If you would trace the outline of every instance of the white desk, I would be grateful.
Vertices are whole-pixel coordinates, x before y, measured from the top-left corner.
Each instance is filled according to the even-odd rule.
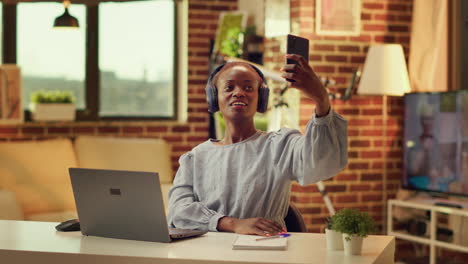
[[[224,233],[210,232],[201,237],[182,240],[171,243],[160,243],[82,236],[80,232],[56,232],[54,226],[58,223],[23,221],[12,221],[0,220],[0,262],[20,264],[64,263],[68,264],[83,263],[109,263],[118,264],[129,263],[133,264],[166,263],[176,264],[181,263],[189,263],[193,264],[202,263],[286,263],[291,264],[296,263],[345,264],[389,264],[394,263],[395,241],[394,237],[388,236],[369,236],[364,240],[362,256],[345,257],[343,251],[326,252],[325,234],[305,233],[294,233],[288,239],[288,249],[284,251],[232,250],[232,243],[237,235],[232,233]]]

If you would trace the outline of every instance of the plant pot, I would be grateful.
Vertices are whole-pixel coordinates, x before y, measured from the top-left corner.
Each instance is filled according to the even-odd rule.
[[[75,116],[76,110],[75,104],[65,103],[47,103],[43,104],[31,104],[32,119],[36,121],[71,121],[75,120]]]
[[[334,230],[329,229],[325,229],[326,236],[326,240],[327,250],[333,251],[338,250],[343,250],[343,244],[342,233]]]
[[[355,255],[360,255],[362,249],[363,237],[350,234],[343,233],[342,235],[342,239],[345,253],[346,256]],[[345,238],[349,237],[350,239],[348,240]]]

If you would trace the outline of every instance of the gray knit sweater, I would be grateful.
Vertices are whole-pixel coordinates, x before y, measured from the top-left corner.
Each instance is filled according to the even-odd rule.
[[[218,220],[224,216],[228,216],[241,219],[256,217],[262,217],[274,220],[285,226],[284,221],[289,204],[290,188],[291,181],[296,181],[304,185],[327,179],[335,175],[347,165],[347,121],[337,113],[331,110],[328,115],[320,118],[313,117],[309,122],[303,135],[298,130],[285,128],[275,132],[258,132],[246,140],[229,145],[220,146],[209,140],[197,146],[189,152],[183,155],[179,160],[180,166],[175,178],[173,186],[169,193],[169,206],[168,223],[171,227],[217,231]]]

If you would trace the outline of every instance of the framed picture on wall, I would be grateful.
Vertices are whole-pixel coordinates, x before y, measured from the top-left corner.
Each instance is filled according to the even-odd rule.
[[[236,55],[229,53],[237,53],[238,49],[242,48],[243,42],[243,36],[242,32],[245,30],[247,22],[247,13],[242,11],[231,11],[227,12],[221,12],[216,33],[214,45],[212,53],[212,60],[220,53],[233,57],[237,57]]]
[[[360,35],[361,21],[361,0],[316,0],[316,34],[319,35],[344,36],[356,36]]]
[[[18,66],[13,64],[4,64],[0,66],[0,124],[15,124],[23,122],[23,110],[21,102],[21,81],[20,70]]]

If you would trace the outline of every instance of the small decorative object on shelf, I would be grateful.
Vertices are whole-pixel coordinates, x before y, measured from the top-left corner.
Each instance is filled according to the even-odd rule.
[[[327,217],[326,220],[326,227],[325,231],[326,235],[327,250],[333,251],[338,250],[343,250],[343,244],[342,233],[333,230],[333,216],[331,217]]]
[[[346,255],[360,255],[362,247],[362,241],[367,235],[376,231],[376,227],[375,222],[366,212],[361,212],[355,209],[342,209],[333,216],[332,229],[339,232],[343,233],[342,238],[345,254]]]
[[[36,91],[31,96],[30,110],[31,108],[32,116],[33,120],[38,121],[73,121],[75,118],[75,113],[76,107],[74,103],[75,99],[72,93],[68,91]]]

